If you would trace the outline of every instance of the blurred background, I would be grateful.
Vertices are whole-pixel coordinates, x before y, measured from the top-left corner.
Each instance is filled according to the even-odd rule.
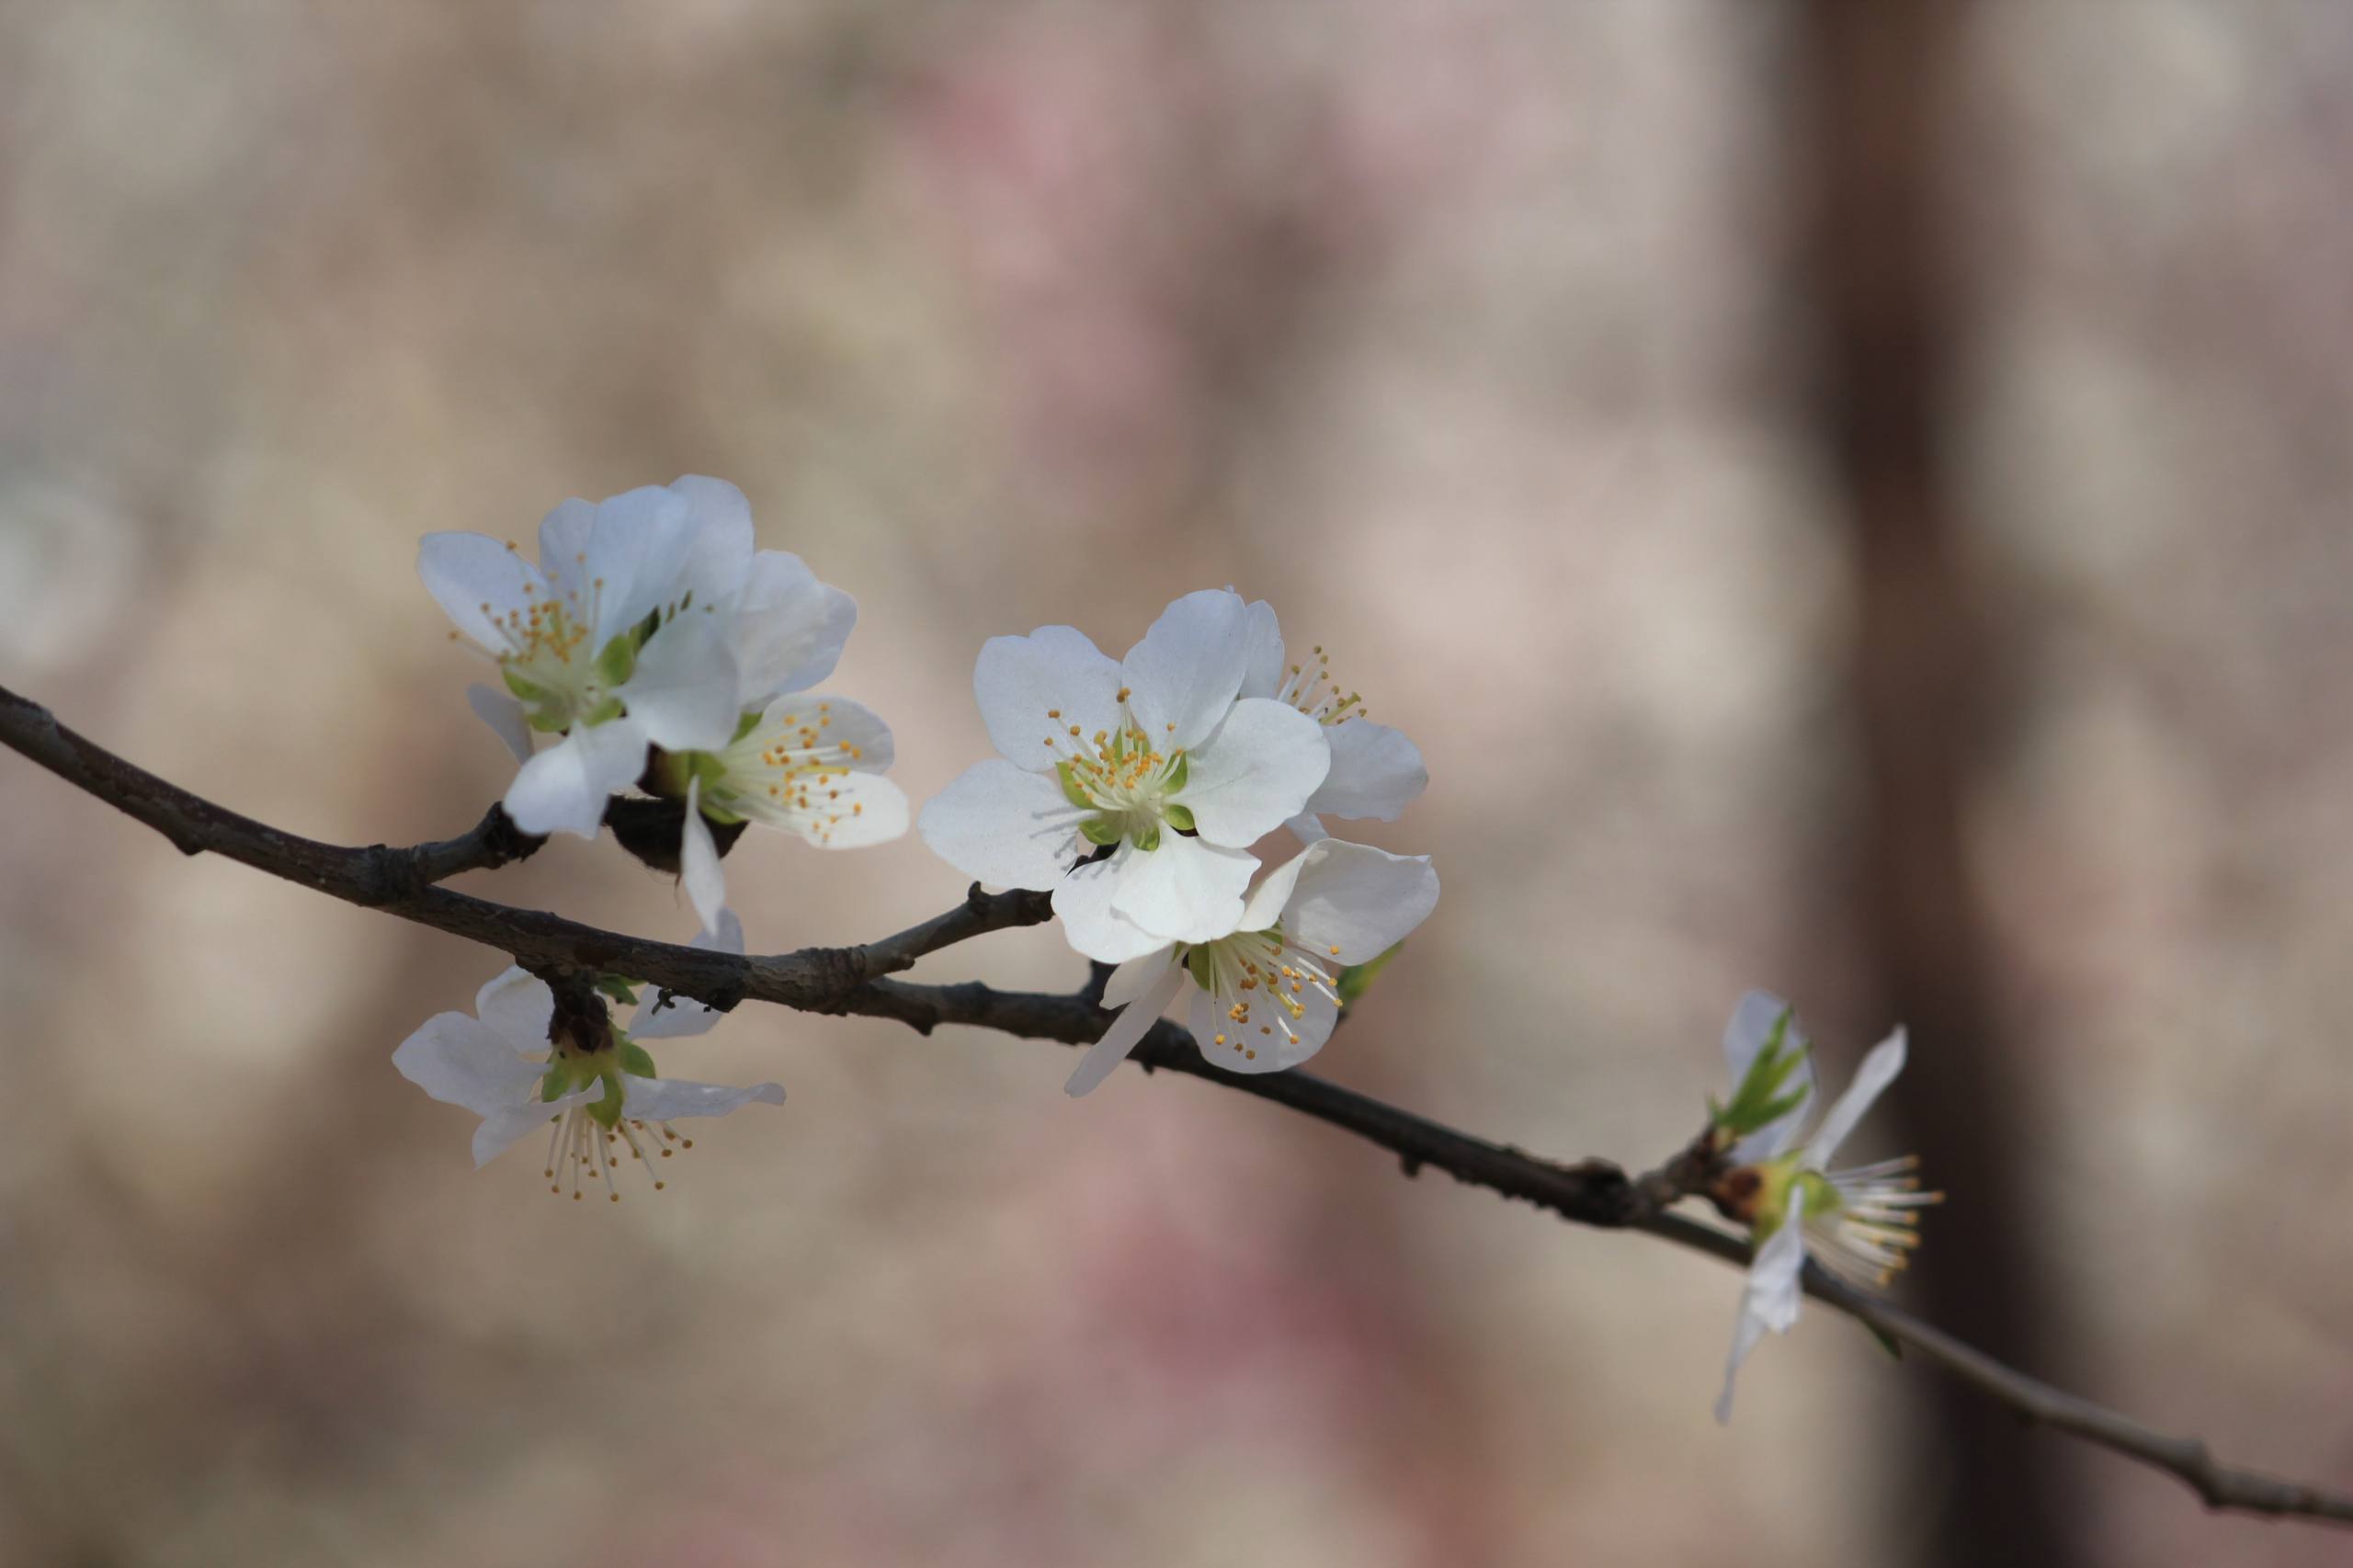
[[[1918,1148],[1949,1193],[1904,1300],[2030,1369],[2257,1466],[2353,1483],[2348,1004],[2353,539],[2353,14],[2335,0],[1994,0],[1896,7],[1825,0],[1128,0],[347,6],[0,2],[0,677],[140,764],[275,824],[338,842],[415,841],[467,827],[509,777],[412,561],[427,528],[525,538],[554,502],[709,472],[745,487],[762,528],[863,607],[834,688],[888,715],[918,801],[987,751],[968,682],[983,638],[1069,620],[1117,653],[1178,592],[1228,583],[1265,597],[1431,760],[1427,796],[1370,840],[1437,857],[1445,900],[1316,1071],[1503,1142],[1649,1165],[1697,1129],[1733,997],[1764,983],[1805,1010],[1833,1083],[1898,1018],[1915,1062],[1865,1152]],[[1752,1362],[1729,1430],[1710,1420],[1739,1278],[1654,1242],[1563,1227],[1210,1084],[1126,1074],[1073,1104],[1061,1047],[754,1010],[663,1062],[695,1077],[784,1080],[793,1097],[714,1125],[665,1193],[592,1207],[548,1198],[532,1152],[470,1171],[467,1117],[402,1083],[388,1053],[428,1013],[467,1006],[496,956],[170,846],[11,756],[0,760],[0,987],[10,1130],[0,1142],[0,1562],[9,1563],[2313,1564],[2344,1561],[2342,1534],[2209,1517],[2173,1482],[2018,1423],[1823,1312]],[[730,864],[756,948],[867,940],[947,907],[963,883],[915,841],[835,856],[756,833]],[[667,878],[568,839],[470,890],[677,939],[695,921]],[[1044,929],[960,948],[921,973],[1065,987],[1085,969]]]

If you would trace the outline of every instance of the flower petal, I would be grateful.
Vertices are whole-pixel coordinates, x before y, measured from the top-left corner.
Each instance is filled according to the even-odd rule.
[[[1401,857],[1378,848],[1326,838],[1302,852],[1295,890],[1284,908],[1283,927],[1313,950],[1318,963],[1358,964],[1370,961],[1415,929],[1433,910],[1439,895],[1438,878],[1427,857]]]
[[[1734,1380],[1742,1364],[1768,1330],[1785,1335],[1796,1323],[1802,1293],[1800,1283],[1805,1256],[1802,1222],[1804,1201],[1802,1189],[1792,1186],[1785,1221],[1756,1251],[1743,1294],[1722,1390],[1714,1410],[1719,1423],[1728,1423],[1732,1413]]]
[[[733,617],[733,647],[738,663],[740,707],[747,709],[767,703],[779,695],[803,690],[826,678],[835,668],[857,619],[857,605],[850,596],[819,580],[795,554],[767,550],[754,556]]]
[[[1255,653],[1247,605],[1232,590],[1211,589],[1188,594],[1170,604],[1122,664],[1131,712],[1154,747],[1192,749],[1211,735],[1233,703]]]
[[[1026,770],[1050,772],[1057,760],[1075,751],[1092,755],[1094,734],[1117,730],[1121,722],[1119,695],[1125,679],[1120,666],[1100,653],[1086,635],[1068,626],[1048,626],[1025,637],[1003,636],[988,639],[975,664],[973,685],[978,707],[992,741],[1003,756]]]
[[[642,725],[648,739],[668,750],[717,750],[732,740],[741,714],[736,705],[736,669],[719,615],[696,608],[681,612],[656,631],[638,653],[634,672],[620,691],[631,717]]]
[[[700,1002],[686,996],[671,994],[665,1003],[660,989],[648,986],[626,1030],[633,1040],[684,1038],[707,1033],[724,1014]],[[688,945],[700,949],[738,954],[746,951],[742,925],[734,911],[722,908],[717,930],[704,929]]]
[[[647,742],[643,730],[631,719],[620,718],[597,726],[576,728],[555,744],[536,754],[518,772],[503,802],[509,816],[524,834],[541,835],[561,831],[594,839],[600,825],[608,796],[632,784],[644,769]]]
[[[1287,820],[1283,825],[1303,846],[1308,846],[1330,835],[1318,816],[1312,813],[1302,813]]]
[[[1169,832],[1153,851],[1125,849],[1112,859],[1110,911],[1163,941],[1199,943],[1233,934],[1243,915],[1243,895],[1259,861],[1246,851]]]
[[[1784,1047],[1805,1051],[1808,1041],[1785,1000],[1767,991],[1753,989],[1742,994],[1725,1028],[1722,1046],[1729,1068],[1732,1091],[1735,1094],[1783,1013],[1790,1017]],[[1816,1084],[1810,1052],[1805,1053],[1785,1081],[1784,1093],[1801,1093],[1800,1102],[1786,1115],[1739,1140],[1726,1154],[1733,1165],[1747,1165],[1777,1156],[1786,1150],[1812,1106]]]
[[[648,1079],[624,1074],[622,1080],[624,1092],[623,1114],[635,1120],[662,1121],[682,1118],[723,1115],[750,1103],[783,1104],[786,1096],[782,1086],[772,1082],[743,1086],[722,1085],[676,1079]]]
[[[1111,908],[1127,860],[1141,853],[1123,844],[1110,859],[1082,864],[1062,880],[1053,890],[1053,907],[1068,942],[1077,952],[1096,961],[1119,964],[1169,947],[1169,938],[1146,932]]]
[[[967,770],[923,807],[917,821],[919,834],[934,852],[966,875],[991,885],[1043,891],[1056,888],[1076,858],[1078,815],[1051,777],[1026,771],[1004,759],[988,759]]]
[[[1088,1050],[1064,1085],[1065,1094],[1074,1097],[1082,1096],[1099,1085],[1134,1050],[1188,977],[1183,969],[1169,964],[1163,974],[1124,1006],[1098,1041]]]
[[[1164,945],[1138,957],[1119,963],[1106,982],[1099,1002],[1107,1008],[1123,1007],[1151,989],[1165,972],[1175,967],[1173,945]]]
[[[680,855],[680,881],[704,930],[719,929],[728,915],[724,873],[711,834],[699,808],[700,778],[690,778],[685,804]]]
[[[542,519],[538,537],[540,565],[549,592],[565,603],[567,608],[584,616],[588,602],[587,546],[597,511],[594,505],[577,498],[568,498],[548,513]]]
[[[426,587],[464,637],[494,655],[509,651],[514,643],[501,623],[510,612],[524,613],[545,585],[539,571],[508,546],[480,533],[444,531],[426,534],[420,543],[416,568]]]
[[[1244,848],[1301,812],[1325,777],[1331,761],[1323,726],[1283,703],[1256,699],[1237,702],[1211,738],[1188,754],[1187,786],[1173,798],[1190,810],[1202,840],[1230,847]]]
[[[585,600],[594,608],[592,653],[639,623],[656,608],[675,601],[699,524],[685,497],[666,488],[644,485],[599,502],[586,544]]]
[[[1247,606],[1245,635],[1250,648],[1244,678],[1237,695],[1242,698],[1273,699],[1279,692],[1285,675],[1285,647],[1276,613],[1266,600],[1254,601]]]
[[[734,600],[745,583],[755,552],[755,529],[749,503],[739,487],[726,481],[701,475],[682,476],[666,488],[684,502],[693,529],[684,554],[676,592],[681,598],[690,593],[693,606],[721,605]]]
[[[418,1027],[392,1053],[395,1069],[433,1098],[485,1115],[519,1102],[543,1073],[545,1064],[526,1061],[502,1033],[466,1014],[453,1011],[436,1015]]]
[[[467,691],[468,701],[473,711],[498,734],[518,763],[528,762],[532,755],[531,733],[522,705],[510,695],[479,683],[469,685]]]
[[[1197,987],[1188,1012],[1188,1022],[1204,1060],[1223,1070],[1246,1075],[1286,1070],[1308,1060],[1327,1041],[1337,1023],[1337,1006],[1329,999],[1313,988],[1302,989],[1296,997],[1304,1011],[1294,1019],[1269,997],[1255,1004],[1248,1024],[1235,1024],[1227,1005]]]
[[[1825,1115],[1823,1121],[1804,1145],[1803,1163],[1814,1170],[1824,1170],[1837,1149],[1879,1096],[1902,1072],[1906,1053],[1906,1031],[1900,1026],[1867,1055],[1848,1086]]]
[[[806,841],[823,848],[844,849],[866,847],[897,839],[905,834],[911,812],[904,793],[892,780],[868,772],[838,775],[823,787],[824,800],[812,791],[813,806],[799,831]]]
[[[487,1113],[472,1136],[472,1152],[477,1170],[528,1134],[541,1129],[574,1106],[600,1100],[606,1089],[601,1078],[548,1102],[534,1097],[502,1106]]]
[[[517,1053],[543,1053],[550,1049],[550,1030],[554,1010],[553,994],[545,983],[518,966],[510,966],[480,988],[475,1000],[475,1013],[480,1021],[499,1035]]]
[[[1429,777],[1419,750],[1399,731],[1358,717],[1324,727],[1331,753],[1330,772],[1307,804],[1309,811],[1344,818],[1393,821],[1426,790]]]

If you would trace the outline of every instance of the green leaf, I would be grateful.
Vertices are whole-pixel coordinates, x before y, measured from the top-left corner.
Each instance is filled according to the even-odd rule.
[[[634,1006],[638,999],[635,993],[636,982],[617,974],[599,974],[595,983],[595,989],[608,998],[622,1005]]]
[[[1336,978],[1336,988],[1344,1006],[1353,1006],[1368,991],[1382,971],[1402,950],[1404,944],[1401,941],[1362,964],[1346,966]]]

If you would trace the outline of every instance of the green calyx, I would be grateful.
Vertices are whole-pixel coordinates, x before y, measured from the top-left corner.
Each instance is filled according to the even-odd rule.
[[[1793,1010],[1785,1007],[1774,1023],[1761,1050],[1754,1058],[1729,1104],[1711,1105],[1714,1125],[1734,1139],[1768,1127],[1803,1105],[1808,1092],[1806,1085],[1790,1085],[1805,1059],[1808,1046],[1791,1042]]]
[[[1092,811],[1096,804],[1078,783],[1074,765],[1069,760],[1056,763],[1056,771],[1062,791],[1070,803],[1082,810]]]
[[[1181,949],[1181,960],[1199,987],[1204,991],[1214,993],[1214,964],[1212,952],[1208,946],[1195,946]]]
[[[1185,789],[1189,776],[1189,757],[1180,750],[1162,779],[1161,787],[1164,793],[1173,794]]]
[[[1811,1220],[1833,1215],[1844,1206],[1836,1188],[1821,1172],[1802,1166],[1796,1154],[1754,1167],[1761,1180],[1751,1221],[1753,1243],[1760,1244],[1786,1223],[1792,1191],[1803,1194],[1803,1213]]]
[[[1118,818],[1108,815],[1097,815],[1083,820],[1079,825],[1080,833],[1087,841],[1099,846],[1116,846],[1124,836],[1124,826]]]
[[[1353,1006],[1372,985],[1382,971],[1402,951],[1404,944],[1400,941],[1364,963],[1344,967],[1336,978],[1335,987],[1344,1006]]]
[[[1169,825],[1180,833],[1188,835],[1196,835],[1198,831],[1194,816],[1190,809],[1180,804],[1171,803],[1165,808],[1165,817]]]
[[[608,1131],[617,1128],[622,1117],[626,1100],[622,1074],[650,1079],[659,1076],[653,1057],[641,1046],[615,1029],[616,1051],[577,1054],[563,1050],[551,1059],[540,1081],[540,1096],[542,1103],[551,1102],[601,1081],[605,1086],[605,1095],[583,1108],[593,1119]]]

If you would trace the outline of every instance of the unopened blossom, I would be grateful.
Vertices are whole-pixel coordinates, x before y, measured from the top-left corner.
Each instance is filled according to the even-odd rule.
[[[1426,789],[1429,778],[1419,749],[1400,731],[1370,720],[1362,695],[1334,678],[1328,655],[1321,644],[1295,658],[1288,655],[1276,612],[1265,600],[1248,606],[1252,648],[1249,669],[1241,688],[1242,697],[1271,699],[1293,707],[1324,727],[1331,753],[1330,771],[1303,811],[1287,824],[1303,843],[1324,836],[1322,816],[1392,821]]]
[[[611,1202],[620,1199],[614,1176],[624,1161],[640,1165],[657,1190],[667,1184],[652,1174],[658,1162],[693,1145],[673,1124],[686,1117],[722,1115],[750,1102],[781,1104],[785,1091],[773,1082],[738,1087],[659,1078],[650,1054],[608,1021],[598,1001],[591,1011],[559,1014],[551,989],[520,968],[510,968],[481,989],[473,1016],[452,1011],[432,1017],[395,1050],[392,1062],[401,1073],[436,1099],[463,1107],[483,1119],[472,1143],[477,1168],[539,1128],[551,1129],[543,1174],[560,1195],[567,1178],[575,1201],[586,1187],[600,1183]]]
[[[1252,652],[1248,607],[1232,591],[1206,590],[1175,600],[1122,662],[1108,658],[1083,633],[1063,625],[988,642],[977,661],[973,686],[982,714],[1001,756],[975,765],[923,809],[918,826],[932,849],[969,876],[994,885],[1050,891],[1071,945],[1097,960],[1117,963],[1176,942],[1205,942],[1234,931],[1256,859],[1248,846],[1304,808],[1330,767],[1324,728],[1292,706],[1268,698],[1239,698]]]
[[[1288,1070],[1313,1056],[1332,1035],[1341,1004],[1337,983],[1345,968],[1374,960],[1418,926],[1437,903],[1439,881],[1427,857],[1404,858],[1370,846],[1324,838],[1267,874],[1249,895],[1233,931],[1203,943],[1167,945],[1120,965],[1105,985],[1104,1005],[1122,1009],[1100,1040],[1086,1053],[1064,1087],[1073,1096],[1089,1093],[1128,1056],[1168,1005],[1189,987],[1188,1024],[1204,1060],[1231,1072],[1253,1074]]]
[[[893,760],[892,733],[871,710],[839,697],[801,694],[777,698],[759,714],[746,716],[737,738],[716,751],[669,757],[665,764],[687,775],[687,800],[680,859],[682,881],[706,927],[714,926],[725,901],[725,877],[708,823],[748,821],[790,831],[814,846],[837,849],[863,847],[897,838],[906,831],[910,812],[904,793],[883,775]]]
[[[1943,1196],[1918,1190],[1916,1157],[1908,1156],[1841,1170],[1828,1168],[1839,1147],[1904,1064],[1907,1039],[1900,1027],[1866,1056],[1853,1081],[1805,1140],[1796,1136],[1815,1096],[1808,1046],[1788,1005],[1769,994],[1753,991],[1744,995],[1726,1028],[1723,1045],[1735,1086],[1734,1098],[1718,1116],[1740,1134],[1726,1157],[1733,1167],[1720,1189],[1750,1226],[1756,1251],[1742,1301],[1716,1417],[1729,1421],[1737,1370],[1767,1331],[1787,1334],[1799,1314],[1804,1264],[1810,1256],[1850,1282],[1883,1288],[1905,1265],[1917,1242],[1916,1211]]]
[[[722,481],[689,475],[666,487],[642,487],[595,505],[570,499],[541,521],[536,565],[515,545],[469,532],[431,533],[420,544],[419,574],[464,641],[498,663],[502,690],[477,685],[468,695],[474,709],[507,744],[522,765],[504,805],[524,832],[596,835],[608,795],[635,782],[645,768],[648,745],[693,752],[727,744],[746,711],[830,675],[855,618],[855,605],[785,552],[755,551],[749,506],[739,490]],[[534,734],[561,737],[534,754]]]

